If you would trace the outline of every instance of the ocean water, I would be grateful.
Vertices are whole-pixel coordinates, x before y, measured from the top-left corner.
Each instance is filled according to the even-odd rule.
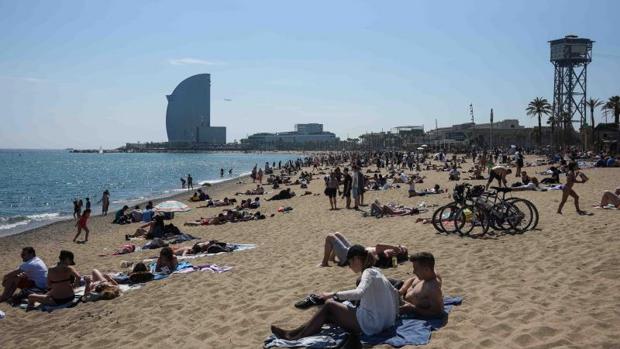
[[[101,204],[96,204],[105,189],[109,190],[111,195],[111,212],[122,205],[172,195],[181,190],[180,178],[191,174],[196,188],[203,182],[212,183],[248,174],[256,163],[262,168],[266,161],[275,162],[299,158],[296,154],[254,153],[116,153],[95,154],[71,153],[65,150],[0,150],[0,236],[14,234],[56,221],[72,217],[74,198],[84,198],[89,197],[92,204],[93,214],[101,214]],[[224,178],[220,177],[220,168],[225,168]],[[228,175],[229,168],[233,169],[232,176]]]

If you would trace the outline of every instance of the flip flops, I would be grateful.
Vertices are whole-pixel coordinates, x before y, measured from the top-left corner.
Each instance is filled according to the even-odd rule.
[[[326,302],[325,301],[315,294],[311,294],[302,300],[297,302],[294,306],[297,308],[302,309],[306,309],[312,306],[322,305]]]

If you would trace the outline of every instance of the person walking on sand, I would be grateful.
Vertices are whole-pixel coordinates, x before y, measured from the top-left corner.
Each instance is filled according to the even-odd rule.
[[[102,215],[107,215],[109,207],[110,199],[110,194],[108,190],[106,190],[108,189],[104,190],[102,197],[97,203],[102,203]]]
[[[185,189],[186,185],[186,181],[182,176],[180,179],[182,187],[182,189]]]
[[[77,227],[77,233],[74,238],[73,240],[74,244],[81,233],[82,230],[86,231],[85,232],[85,238],[83,241],[85,244],[88,240],[89,232],[89,228],[87,227],[87,223],[88,219],[90,216],[91,211],[90,209],[86,209],[80,217],[75,226]]]
[[[189,190],[193,190],[193,179],[189,173],[187,176],[187,189]]]
[[[570,162],[568,165],[568,171],[566,175],[567,181],[562,190],[563,195],[557,212],[558,214],[562,214],[562,209],[567,200],[569,196],[573,197],[576,210],[578,214],[583,215],[587,214],[587,212],[580,209],[579,204],[579,197],[573,189],[574,183],[585,183],[588,179],[584,174],[577,171],[578,167],[576,162]],[[581,179],[580,181],[578,177]]]

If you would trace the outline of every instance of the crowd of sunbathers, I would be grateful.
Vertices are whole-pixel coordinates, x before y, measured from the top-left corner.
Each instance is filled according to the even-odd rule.
[[[87,275],[82,276],[76,269],[74,255],[71,251],[65,250],[60,251],[57,264],[49,268],[41,258],[37,257],[33,247],[24,247],[21,252],[22,264],[16,269],[4,275],[2,281],[3,291],[0,297],[0,303],[6,301],[14,305],[18,305],[23,301],[27,301],[26,310],[32,310],[36,303],[46,306],[61,306],[76,301],[75,289],[84,285],[84,295],[78,300],[83,301],[109,300],[120,296],[120,283],[143,283],[154,279],[154,273],[169,274],[176,270],[178,263],[177,256],[198,255],[204,253],[208,254],[234,251],[238,246],[214,240],[206,242],[198,242],[191,246],[177,247],[166,246],[162,248],[152,271],[142,262],[136,263],[129,274],[120,278],[94,269]]]

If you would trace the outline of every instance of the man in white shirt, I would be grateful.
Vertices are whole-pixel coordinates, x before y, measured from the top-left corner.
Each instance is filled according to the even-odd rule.
[[[23,261],[19,268],[5,275],[2,283],[4,290],[0,298],[0,303],[9,300],[17,289],[39,288],[44,291],[47,287],[47,273],[48,269],[44,262],[39,258],[36,255],[34,248],[30,247],[24,247],[21,253],[21,257]]]

